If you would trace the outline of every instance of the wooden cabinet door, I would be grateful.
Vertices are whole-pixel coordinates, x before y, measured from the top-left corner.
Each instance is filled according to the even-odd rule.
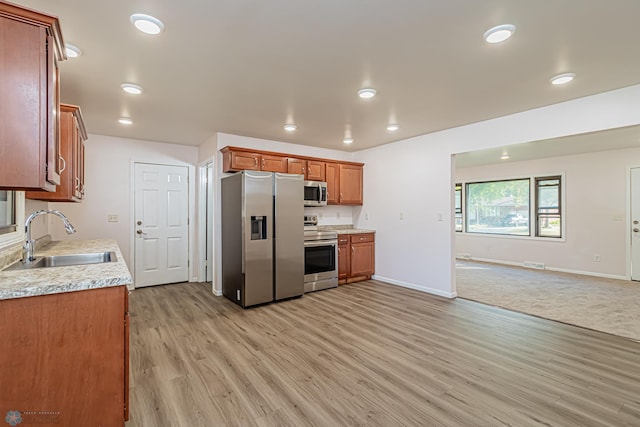
[[[286,157],[261,154],[261,170],[266,171],[284,173],[288,173],[288,165]]]
[[[359,276],[369,276],[374,273],[375,253],[374,242],[366,242],[362,243],[351,243],[350,264],[350,276],[354,277]]]
[[[2,135],[0,141],[0,189],[53,191],[60,182],[60,149],[58,136],[59,104],[59,74],[57,63],[62,57],[59,24],[57,18],[29,10],[0,1],[0,98],[5,108],[0,108],[0,127]]]
[[[306,180],[306,175],[307,161],[305,160],[294,158],[288,158],[288,173],[293,174],[300,174],[305,175]]]
[[[126,394],[123,394],[125,377],[125,323],[124,299],[127,291],[126,286],[111,287],[22,298],[0,300],[0,334],[7,343],[13,343],[10,351],[0,352],[0,383],[11,386],[0,387],[0,413],[4,416],[9,410],[28,409],[57,411],[47,425],[72,426],[123,426]],[[39,424],[32,418],[32,423],[23,414],[25,426]]]
[[[312,160],[307,160],[306,178],[307,180],[320,181],[325,181],[325,162],[318,161]]]
[[[243,152],[231,152],[231,168],[235,170],[260,170],[261,164],[261,158],[260,154],[255,153]]]
[[[53,192],[45,191],[26,191],[26,198],[31,199],[50,201],[71,202],[80,201],[83,197],[84,165],[84,149],[83,142],[86,138],[86,132],[79,107],[62,103],[59,116],[60,128],[60,162],[62,166],[60,172],[60,183]]]
[[[362,166],[343,164],[339,164],[339,179],[340,193],[339,204],[358,205],[363,205],[363,170]]]
[[[350,269],[350,254],[349,237],[346,235],[338,235],[338,277],[339,281],[345,282],[349,275]]]
[[[327,185],[327,204],[339,204],[339,165],[335,163],[326,163],[325,169],[326,171],[325,178]]]

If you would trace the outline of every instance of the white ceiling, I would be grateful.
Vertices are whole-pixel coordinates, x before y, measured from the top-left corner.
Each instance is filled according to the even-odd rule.
[[[217,131],[335,149],[356,150],[640,83],[640,57],[638,53],[640,5],[639,0],[369,0],[354,1],[334,0],[312,1],[288,0],[108,0],[13,0],[19,4],[60,16],[65,41],[83,49],[82,57],[61,63],[63,102],[81,105],[88,132],[197,146]],[[164,22],[166,31],[155,37],[138,32],[128,21],[132,13],[152,14]],[[517,25],[515,36],[503,44],[488,45],[481,36],[490,27],[507,22]],[[562,88],[549,85],[551,75],[569,71],[577,73],[576,81]],[[121,92],[120,85],[124,81],[142,85],[145,92],[138,98]],[[358,98],[355,91],[366,86],[377,88],[378,95],[367,102]],[[290,119],[299,126],[296,132],[288,135],[281,126]],[[120,116],[131,116],[135,125],[126,128],[116,122]],[[356,140],[350,147],[341,143],[348,130]],[[401,128],[393,134],[384,129],[389,122],[397,122]]]

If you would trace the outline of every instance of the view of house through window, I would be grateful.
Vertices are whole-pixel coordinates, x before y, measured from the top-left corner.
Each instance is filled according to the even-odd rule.
[[[523,179],[470,183],[466,184],[466,231],[470,233],[481,233],[519,235],[530,235],[529,221],[530,179]]]
[[[2,190],[4,191],[0,191],[0,234],[4,234],[16,231],[15,204],[15,192],[11,191],[6,191]]]
[[[537,223],[536,235],[542,237],[561,237],[560,184],[560,176],[552,177],[536,178],[536,225]]]

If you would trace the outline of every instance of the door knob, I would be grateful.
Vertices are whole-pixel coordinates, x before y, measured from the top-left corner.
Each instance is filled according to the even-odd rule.
[[[634,224],[636,225],[640,222],[638,220],[634,220],[633,223]]]
[[[136,232],[136,233],[140,235],[143,234],[143,231],[138,229]]]
[[[137,221],[137,225],[140,225],[138,226],[142,225],[142,221]]]
[[[638,228],[633,228],[633,232],[637,232],[636,233],[640,231],[640,229]]]

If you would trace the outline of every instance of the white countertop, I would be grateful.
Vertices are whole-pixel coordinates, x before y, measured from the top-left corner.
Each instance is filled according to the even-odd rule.
[[[351,228],[353,229],[338,229],[336,230],[338,234],[360,234],[371,233],[375,233],[375,231],[373,230],[361,229],[357,229]]]
[[[115,252],[117,261],[113,262],[85,265],[27,269],[21,270],[0,270],[0,300],[76,291],[132,284],[133,280],[116,241],[111,239],[100,239],[96,240],[52,242],[35,253],[36,257],[56,255],[94,253],[103,252]]]

